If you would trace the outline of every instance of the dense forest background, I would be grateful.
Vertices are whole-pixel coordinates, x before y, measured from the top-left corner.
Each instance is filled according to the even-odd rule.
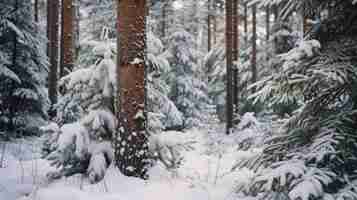
[[[153,180],[152,170],[158,167],[170,176],[201,186],[203,166],[194,167],[196,175],[186,168],[200,159],[215,160],[215,173],[208,170],[205,175],[212,188],[225,178],[237,181],[221,186],[232,188],[234,199],[311,200],[357,200],[356,158],[357,48],[357,0],[154,0],[122,1],[102,0],[0,0],[0,175],[5,174],[8,155],[19,141],[25,144],[36,141],[39,155],[30,162],[38,159],[50,165],[43,179],[50,183],[80,174],[83,179],[94,185],[102,183],[112,174],[111,166],[125,175],[149,181]],[[35,198],[32,188],[25,196]]]

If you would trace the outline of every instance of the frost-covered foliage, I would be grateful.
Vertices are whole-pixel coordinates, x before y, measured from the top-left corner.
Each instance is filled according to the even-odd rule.
[[[174,170],[178,169],[182,163],[184,159],[182,152],[187,151],[194,149],[192,145],[197,142],[193,140],[188,140],[185,133],[181,132],[170,131],[168,132],[163,132],[156,134],[152,135],[149,139],[149,150],[153,158],[157,160],[161,164],[168,170],[174,172]]]
[[[103,27],[107,28],[109,32],[109,38],[115,38],[116,36],[115,21],[116,23],[115,6],[115,2],[111,0],[81,0],[80,2],[81,26],[80,24],[81,30],[81,35],[85,38],[89,38],[92,40],[100,40]]]
[[[114,115],[114,98],[116,94],[116,65],[114,62],[114,55],[115,41],[108,39],[108,32],[104,30],[102,36],[102,41],[88,40],[81,41],[81,45],[92,50],[89,56],[90,59],[81,60],[83,64],[78,67],[77,69],[61,79],[59,84],[61,89],[62,95],[56,105],[57,114],[56,121],[61,126],[51,125],[43,130],[47,131],[43,152],[45,157],[53,163],[60,170],[48,175],[52,178],[57,178],[63,176],[70,176],[77,173],[86,174],[92,184],[103,179],[106,171],[113,159],[113,150],[111,146],[111,141],[116,130],[116,118]]]
[[[60,128],[56,125],[52,124],[43,128],[47,133],[46,137],[50,139],[45,141],[50,141],[49,145],[44,145],[46,147],[46,158],[51,161],[51,164],[60,170],[58,171],[47,174],[49,178],[59,178],[63,176],[70,176],[78,173],[87,175],[91,183],[95,183],[103,179],[107,169],[113,161],[114,154],[110,140],[115,132],[116,126],[115,117],[110,112],[102,110],[91,111],[91,112],[79,122],[65,124]]]
[[[195,50],[194,46],[195,42],[191,34],[183,30],[174,33],[169,37],[168,44],[168,48],[165,55],[171,65],[171,68],[169,76],[167,80],[170,87],[170,97],[177,107],[183,114],[185,118],[184,123],[184,127],[189,127],[199,123],[198,122],[205,116],[204,111],[210,100],[207,95],[207,87],[204,78],[203,72],[199,64],[199,52]]]
[[[309,36],[312,40],[301,42],[299,46],[280,56],[280,72],[275,73],[256,84],[258,89],[257,93],[251,97],[258,101],[265,101],[272,104],[277,102],[282,103],[290,102],[292,97],[300,102],[300,106],[281,128],[267,141],[262,154],[244,163],[256,171],[256,175],[245,192],[250,195],[258,195],[268,199],[308,200],[313,199],[356,199],[356,171],[353,166],[357,165],[356,132],[356,112],[357,94],[356,89],[357,79],[356,38],[357,28],[356,20],[347,25],[345,21],[356,8],[350,1],[338,2],[330,0],[317,2],[309,9],[318,10],[333,3],[337,5],[328,12],[337,14],[324,19],[320,28],[313,31]]]
[[[260,147],[260,146],[266,139],[271,133],[271,131],[272,127],[268,125],[271,124],[271,119],[264,119],[262,118],[258,120],[255,115],[255,114],[251,112],[248,112],[243,115],[242,116],[239,123],[234,127],[234,132],[239,134],[239,136],[235,142],[239,145],[239,149],[246,150],[250,148],[255,148]]]
[[[202,62],[203,67],[207,76],[208,94],[217,108],[217,113],[221,121],[225,121],[225,109],[224,111],[226,96],[226,61],[225,48],[223,44],[219,43],[213,47],[211,51],[206,54]],[[244,115],[244,113],[258,111],[258,109],[254,109],[250,101],[246,101],[250,93],[248,89],[251,84],[252,75],[251,64],[252,49],[250,44],[246,42],[242,36],[240,39],[240,44],[242,44],[242,48],[240,50],[239,61],[234,63],[238,71],[237,73],[238,81],[238,111],[240,115]],[[270,56],[273,51],[272,42],[263,42],[264,38],[264,32],[262,32],[263,27],[258,24],[257,53],[257,66],[258,72],[257,77],[259,78],[270,74],[272,70],[268,66],[268,64],[273,62],[273,59],[267,60],[267,56]],[[246,37],[251,38],[251,34]]]
[[[0,131],[16,132],[20,134],[33,134],[37,131],[33,128],[43,124],[47,117],[48,101],[45,85],[48,64],[46,56],[43,50],[45,40],[38,30],[38,25],[34,22],[32,5],[30,1],[24,0],[17,0],[11,1],[1,0],[0,3],[0,88]],[[13,137],[16,135],[9,135],[6,137]]]
[[[60,168],[60,171],[50,175],[54,177],[61,176],[69,176],[75,173],[87,173],[92,183],[98,181],[104,177],[105,171],[110,160],[102,150],[109,151],[110,143],[117,127],[114,124],[115,118],[113,114],[115,106],[114,101],[116,93],[116,85],[117,81],[116,72],[116,66],[114,62],[115,42],[109,39],[109,31],[104,27],[102,34],[103,41],[85,40],[81,41],[81,46],[92,50],[82,51],[80,56],[86,59],[80,59],[81,66],[78,69],[61,79],[60,84],[64,95],[60,97],[57,106],[57,121],[62,127],[57,129],[54,124],[46,136],[44,150],[44,155]],[[182,125],[183,117],[174,104],[167,96],[169,92],[169,88],[165,82],[165,78],[170,69],[169,62],[162,56],[163,48],[161,41],[149,33],[148,36],[148,83],[147,88],[148,93],[149,127],[150,133],[155,134],[165,129]],[[99,154],[92,152],[99,148]],[[92,162],[99,162],[99,165],[93,165]],[[95,171],[92,175],[90,173],[91,169]],[[90,149],[94,143],[95,149]],[[69,150],[64,152],[63,148]],[[92,157],[95,153],[96,157]]]
[[[150,31],[148,34],[148,56],[147,54],[148,62],[148,82],[147,86],[148,96],[148,102],[147,102],[149,114],[148,117],[149,129],[153,132],[160,131],[164,129],[168,129],[182,126],[183,122],[183,117],[181,112],[177,109],[175,104],[168,97],[170,89],[168,85],[165,80],[172,68],[166,58],[162,56],[163,50],[163,46],[160,40],[154,36]]]
[[[104,37],[102,41],[88,41],[82,42],[82,45],[92,49],[91,54],[95,59],[85,61],[83,64],[91,63],[89,66],[81,66],[76,70],[61,79],[59,84],[63,91],[63,96],[60,96],[59,101],[56,105],[57,115],[57,122],[61,124],[66,123],[71,123],[86,115],[89,111],[99,109],[105,109],[114,112],[114,98],[116,89],[116,65],[113,60],[114,59],[113,50],[115,47],[115,42]]]

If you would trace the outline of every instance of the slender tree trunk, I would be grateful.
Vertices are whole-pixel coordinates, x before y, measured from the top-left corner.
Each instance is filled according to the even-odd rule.
[[[166,34],[166,13],[167,15],[166,10],[166,8],[168,4],[168,3],[163,1],[163,5],[164,4],[162,8],[161,24],[161,35],[163,40],[165,40]]]
[[[217,18],[216,13],[217,7],[214,1],[213,3],[213,14],[214,12],[213,19],[213,44],[214,46],[217,42]]]
[[[59,0],[50,0],[48,1],[49,7],[48,14],[50,15],[49,18],[50,20],[48,25],[49,37],[49,46],[50,44],[49,51],[50,66],[49,75],[49,79],[48,89],[49,97],[53,106],[57,101],[57,80],[58,60],[58,56],[59,58],[58,51],[59,36],[58,34],[59,28],[58,30],[59,22]],[[50,115],[54,116],[54,113],[50,113]]]
[[[148,157],[148,142],[146,130],[146,116],[145,107],[146,101],[145,90],[145,68],[146,34],[145,30],[146,26],[146,0],[118,0],[118,26],[118,50],[119,54],[117,63],[118,85],[119,98],[118,103],[118,109],[117,113],[119,120],[119,131],[120,137],[116,138],[115,149],[116,164],[122,173],[128,176],[133,176],[146,178],[147,167],[149,162]]]
[[[236,101],[237,89],[236,91],[237,83],[237,74],[238,76],[237,70],[237,66],[235,65],[237,60],[238,42],[237,34],[238,30],[237,21],[237,0],[233,0],[232,5],[232,13],[233,39],[233,52],[232,50],[233,56],[232,55],[233,61],[233,70],[232,68],[233,74],[233,94],[233,98],[234,112],[235,110],[236,105]]]
[[[39,2],[38,1],[40,0],[35,0],[34,3],[34,14],[35,22],[38,23],[39,21]]]
[[[246,2],[244,5],[244,37],[245,45],[249,44],[248,43],[248,6]]]
[[[64,0],[61,0],[61,15],[60,26],[61,24],[60,33],[60,61],[59,72],[59,76],[60,78],[64,76],[65,74],[65,70],[63,65],[64,61],[63,62],[64,56],[64,51],[63,47],[64,39],[63,34],[64,36],[64,30],[63,25],[64,27],[63,18],[63,6]],[[60,90],[60,92],[63,92],[65,91],[61,91],[61,87]]]
[[[266,8],[266,41],[267,49],[270,41],[270,15],[271,17],[270,12],[270,8],[268,5]],[[266,61],[269,61],[269,55],[271,55],[267,52],[265,53],[266,57]]]
[[[275,23],[278,22],[279,16],[279,12],[278,8],[279,10],[279,5],[275,5],[274,8],[274,21]]]
[[[65,76],[66,75],[73,70],[75,53],[74,42],[74,33],[75,35],[74,26],[74,18],[75,8],[73,4],[73,0],[62,0],[62,24],[61,47],[62,51],[61,56],[61,77]]]
[[[255,3],[252,7],[252,34],[253,32],[252,41],[252,56],[251,61],[252,73],[252,77],[251,82],[254,83],[257,81],[257,59],[256,61],[257,53],[257,43],[256,45],[257,39],[257,34],[256,27],[257,23],[256,18],[256,5]],[[253,92],[255,92],[255,88],[253,88]]]
[[[233,72],[233,97],[234,109],[237,114],[238,110],[238,93],[239,81],[238,77],[239,51],[239,0],[234,0],[233,5],[233,24],[234,34],[233,38],[234,43],[233,44],[234,54],[234,58],[235,66]]]
[[[46,15],[47,21],[46,19],[47,23],[46,25],[47,41],[47,55],[49,59],[51,56],[51,51],[50,53],[51,47],[51,14],[52,16],[51,9],[51,0],[47,0],[47,6],[46,4],[47,10],[46,8],[47,13],[46,11],[47,17]]]
[[[233,71],[232,73],[233,63],[233,51],[232,53],[233,47],[233,15],[233,10],[232,8],[233,4],[233,0],[226,0],[226,48],[227,74],[227,79],[226,94],[227,92],[226,101],[226,119],[227,117],[226,132],[229,135],[233,126],[233,95],[232,97],[233,89],[232,79]]]
[[[80,45],[79,38],[80,40],[80,3],[79,1],[81,0],[75,0],[75,7],[74,11],[75,11],[74,15],[75,19],[75,28],[74,26],[75,32],[74,42],[75,46],[75,56],[74,60],[76,60],[77,59],[79,55]]]
[[[303,20],[303,37],[305,37],[305,36],[308,32],[309,31],[308,24],[308,17],[306,11],[307,13],[305,6],[303,6],[302,14]]]
[[[270,8],[268,5],[266,8],[266,39],[267,43],[269,42],[270,38]]]
[[[207,13],[208,11],[207,20],[207,47],[209,53],[211,49],[211,23],[212,19],[211,10],[211,0],[208,0],[207,3]]]

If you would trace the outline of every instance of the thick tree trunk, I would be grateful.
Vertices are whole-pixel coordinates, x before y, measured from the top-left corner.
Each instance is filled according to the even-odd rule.
[[[251,61],[252,77],[251,82],[254,83],[257,81],[257,59],[256,61],[257,55],[257,34],[256,27],[257,23],[256,18],[256,5],[255,3],[252,7],[252,35],[253,33],[252,40],[252,56]],[[252,91],[255,92],[255,88],[254,87]]]
[[[227,92],[226,100],[226,119],[227,117],[226,132],[229,135],[233,126],[233,95],[232,97],[233,90],[232,85],[233,79],[232,80],[233,71],[232,73],[233,63],[233,51],[232,53],[233,45],[233,10],[232,8],[233,4],[233,0],[226,0],[226,50],[227,78],[226,94]]]
[[[207,14],[208,12],[207,17],[207,47],[208,53],[211,49],[211,36],[212,38],[211,32],[212,34],[211,29],[212,18],[211,11],[211,0],[208,0],[207,3]]]
[[[66,75],[73,70],[74,60],[75,55],[74,40],[74,20],[75,8],[73,4],[73,0],[62,0],[62,26],[61,45],[62,43],[61,50],[62,50],[61,57],[61,68],[60,73],[61,77],[65,76]]]
[[[49,79],[48,89],[49,97],[53,105],[57,102],[57,80],[58,60],[58,56],[59,58],[58,51],[59,36],[58,34],[59,28],[58,30],[59,22],[59,0],[48,0],[49,7],[48,14],[48,19],[49,19],[48,23],[49,45],[49,56],[50,62]],[[54,113],[50,113],[50,115],[54,115]]]
[[[118,51],[119,53],[117,65],[118,80],[118,88],[119,96],[118,105],[119,131],[120,137],[116,138],[115,147],[116,164],[124,175],[146,178],[146,174],[149,161],[148,158],[148,142],[146,130],[145,93],[146,74],[145,57],[146,46],[145,42],[146,36],[145,30],[146,22],[146,0],[118,0]]]

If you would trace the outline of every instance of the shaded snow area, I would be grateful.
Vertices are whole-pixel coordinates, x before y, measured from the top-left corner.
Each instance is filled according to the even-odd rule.
[[[53,170],[46,161],[39,158],[40,141],[38,139],[17,141],[7,145],[7,152],[5,158],[5,168],[0,168],[0,200],[13,200],[17,199],[24,200],[137,200],[141,199],[150,200],[219,200],[242,199],[244,198],[235,192],[235,188],[248,182],[254,174],[247,169],[232,171],[235,163],[241,159],[252,156],[259,152],[259,149],[250,148],[244,152],[238,149],[239,131],[229,136],[225,136],[222,125],[216,125],[200,129],[194,129],[184,132],[167,132],[160,138],[161,142],[172,144],[177,143],[188,143],[180,152],[182,159],[180,167],[176,169],[166,170],[164,166],[159,163],[150,170],[150,179],[146,181],[136,178],[124,177],[114,166],[110,167],[103,181],[93,185],[79,175],[57,180],[47,184],[46,173]]]

